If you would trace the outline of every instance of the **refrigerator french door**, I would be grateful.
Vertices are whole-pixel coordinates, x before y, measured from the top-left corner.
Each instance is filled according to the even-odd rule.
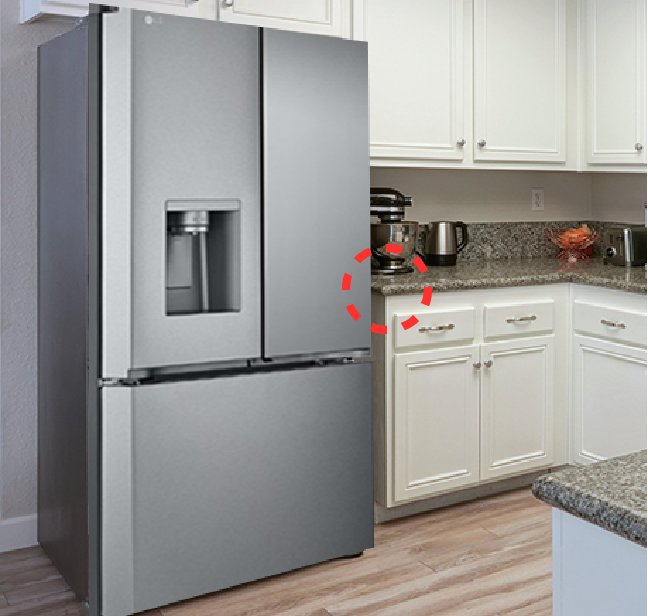
[[[245,359],[357,351],[370,347],[369,328],[351,319],[345,307],[353,303],[369,323],[368,264],[354,262],[354,256],[370,245],[366,188],[369,182],[367,108],[366,46],[358,42],[207,21],[124,10],[103,15],[103,189],[104,337],[111,349],[121,342],[118,365],[105,358],[105,377],[123,376],[130,370]],[[351,291],[341,291],[344,272],[354,275]]]
[[[105,616],[122,616],[336,557],[358,553],[373,545],[370,364],[351,360],[370,351],[369,263],[358,264],[353,257],[369,246],[367,79],[366,44],[349,41],[128,10],[102,14],[102,243],[101,256],[102,289],[100,425],[99,612]],[[353,303],[364,318],[355,323],[345,308]],[[346,271],[354,276],[350,292],[340,287]]]

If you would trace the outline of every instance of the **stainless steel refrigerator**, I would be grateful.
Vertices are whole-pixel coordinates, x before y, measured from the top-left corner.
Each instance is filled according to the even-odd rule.
[[[353,257],[369,246],[368,80],[366,43],[130,10],[92,6],[87,23],[39,47],[39,541],[93,615],[122,616],[330,559],[357,554],[373,545],[371,380],[370,347],[369,259],[359,264]],[[351,290],[342,291],[343,274],[352,274]],[[362,316],[356,322],[345,308],[352,303]]]

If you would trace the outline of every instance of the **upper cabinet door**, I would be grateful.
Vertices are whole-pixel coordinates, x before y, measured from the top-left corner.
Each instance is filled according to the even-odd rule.
[[[646,164],[646,66],[645,62],[646,44],[646,11],[645,0],[588,0],[586,7],[586,94],[587,116],[586,163],[591,164]]]
[[[214,19],[214,12],[209,10],[209,2],[194,0],[187,1],[183,0],[113,0],[108,4],[121,8],[127,8],[152,11],[162,13]],[[25,23],[46,16],[82,17],[88,14],[89,4],[87,0],[21,0],[21,22]]]
[[[476,161],[546,162],[566,163],[566,0],[474,0],[474,157]]]
[[[410,160],[415,165],[416,161],[440,159],[451,160],[463,160],[466,136],[464,131],[463,88],[464,73],[463,54],[463,0],[401,0],[395,4],[392,0],[365,0],[365,37],[369,41],[371,157],[374,164],[389,164],[390,159]]]
[[[347,38],[351,36],[351,0],[218,0],[219,10],[219,19],[222,21],[310,33],[342,37]]]

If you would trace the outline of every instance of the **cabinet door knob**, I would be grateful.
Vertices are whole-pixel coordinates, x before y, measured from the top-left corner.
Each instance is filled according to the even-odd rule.
[[[637,151],[641,151],[643,149],[643,145],[640,143],[636,143],[635,146],[635,150]]]
[[[480,370],[482,365],[481,362],[477,361],[478,362],[474,362],[473,365],[475,369]]]
[[[484,147],[486,145],[486,141],[484,139],[480,139],[477,143],[479,147]]]
[[[225,7],[232,7],[234,3],[234,0],[222,0],[222,5]]]
[[[486,360],[488,361],[484,361],[483,365],[485,366],[483,367],[489,368],[493,366],[493,360]]]
[[[466,139],[462,138],[457,141],[457,145],[462,146],[464,146],[466,143]]]

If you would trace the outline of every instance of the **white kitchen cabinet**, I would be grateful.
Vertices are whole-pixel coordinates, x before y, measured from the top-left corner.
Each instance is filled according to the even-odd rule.
[[[88,14],[88,3],[76,0],[21,0],[21,12],[20,19],[21,23],[27,23],[39,18],[49,16],[65,16],[73,18],[80,18]]]
[[[402,354],[395,358],[395,417],[394,427],[395,449],[395,501],[403,501],[476,483],[479,479],[479,371],[474,366],[479,360],[479,345],[472,345],[454,348]]]
[[[215,19],[215,13],[213,9],[215,0],[199,0],[112,0],[109,4],[113,6],[143,10],[148,10],[163,13]],[[21,23],[30,22],[42,17],[61,17],[80,18],[88,14],[89,2],[81,0],[21,0]]]
[[[375,499],[382,507],[391,508],[444,495],[487,483],[567,463],[569,440],[569,350],[571,338],[568,318],[569,284],[446,292],[435,294],[429,309],[421,306],[421,295],[372,296],[372,323],[388,326],[387,335],[372,335],[374,435],[374,475]],[[414,314],[419,322],[405,330],[402,324]]]
[[[401,0],[395,4],[392,0],[365,0],[364,21],[364,37],[369,43],[370,89],[370,134],[372,163],[387,164],[395,159],[416,163],[438,159],[462,161],[469,137],[465,132],[464,117],[464,37],[463,0]]]
[[[354,0],[114,0],[110,4],[115,6],[212,19],[217,19],[228,22],[350,38],[352,34],[352,4]],[[82,17],[88,13],[88,2],[81,0],[22,0],[22,22],[31,21],[39,17],[50,15],[72,17]]]
[[[646,448],[647,369],[646,344],[646,295],[585,285],[561,283],[555,285],[455,291],[435,294],[429,308],[421,307],[421,295],[372,296],[372,323],[388,326],[387,335],[373,334],[374,483],[376,503],[389,509],[406,504],[409,512],[435,507],[439,500],[461,499],[451,494],[477,485],[479,490],[496,489],[485,484],[575,462],[587,462]],[[402,324],[414,314],[419,322],[405,330]],[[465,449],[469,442],[475,443],[473,452]]]
[[[219,20],[228,22],[280,29],[350,38],[351,34],[351,0],[218,0]]]
[[[646,336],[647,305],[645,295],[629,293],[573,284],[572,295],[572,354],[571,449],[570,462],[585,463],[619,455],[646,448],[647,379]]]
[[[646,163],[646,62],[646,0],[588,0],[584,5],[585,52],[583,56],[586,88],[586,163],[596,169],[596,165],[641,165]]]
[[[576,334],[574,338],[574,390],[572,456],[574,462],[592,462],[646,448],[646,417],[647,401],[646,390],[647,366],[646,349],[610,342],[587,336]]]
[[[363,0],[364,11],[354,10],[354,21],[360,24],[354,31],[354,37],[363,37],[369,41],[371,103],[371,165],[378,166],[520,169],[576,169],[576,2],[585,0],[433,0],[404,0],[395,4],[386,0]]]
[[[481,345],[481,456],[480,479],[489,479],[551,466],[553,459],[553,380],[554,368],[553,357],[554,335],[536,337],[526,337]]]
[[[567,50],[566,32],[567,0],[474,0],[474,138],[473,148],[475,161],[553,162],[566,163],[566,118],[567,114],[566,85]]]

